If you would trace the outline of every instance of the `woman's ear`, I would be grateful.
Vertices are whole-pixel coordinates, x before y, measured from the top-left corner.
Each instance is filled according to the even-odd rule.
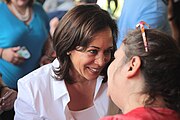
[[[71,56],[71,52],[70,52],[65,53],[69,56],[70,54]]]
[[[141,64],[141,60],[139,56],[133,56],[129,62],[129,67],[127,77],[130,78],[136,75],[138,72],[140,68]]]

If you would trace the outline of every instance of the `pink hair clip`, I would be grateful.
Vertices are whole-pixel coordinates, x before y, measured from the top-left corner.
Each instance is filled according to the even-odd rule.
[[[148,28],[149,30],[150,26],[146,23],[147,22],[141,21],[136,25],[136,29],[140,27],[140,28],[142,35],[143,41],[144,43],[145,51],[148,52],[148,42],[146,37],[144,25],[146,25]]]

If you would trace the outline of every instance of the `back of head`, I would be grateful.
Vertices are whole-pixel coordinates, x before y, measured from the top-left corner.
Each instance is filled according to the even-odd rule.
[[[133,56],[139,56],[141,59],[141,65],[140,70],[143,75],[145,80],[145,83],[144,90],[141,92],[150,96],[149,97],[147,101],[145,101],[146,105],[152,105],[154,101],[155,102],[157,98],[161,97],[165,103],[165,106],[176,111],[180,112],[180,58],[180,52],[172,37],[168,35],[157,30],[152,29],[149,29],[145,30],[148,43],[148,52],[145,51],[145,48],[141,32],[140,30],[136,30],[129,33],[123,42],[123,48],[125,52],[126,57],[125,61],[128,61]]]
[[[71,62],[68,55],[66,53],[72,50],[75,50],[77,46],[82,46],[84,49],[88,47],[88,45],[92,40],[95,34],[107,28],[108,27],[112,30],[114,50],[116,49],[117,31],[117,26],[115,22],[111,17],[108,12],[100,8],[98,5],[94,4],[82,4],[84,5],[79,5],[75,7],[64,15],[56,29],[53,36],[53,46],[56,52],[57,57],[61,64],[63,68],[60,69],[61,72],[59,74],[60,78],[64,78],[68,73],[69,67]],[[106,74],[106,70],[105,69],[104,74]]]

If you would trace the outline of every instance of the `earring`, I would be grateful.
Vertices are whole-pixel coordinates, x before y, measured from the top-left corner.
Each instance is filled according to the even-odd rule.
[[[69,52],[67,52],[68,57],[71,53]]]

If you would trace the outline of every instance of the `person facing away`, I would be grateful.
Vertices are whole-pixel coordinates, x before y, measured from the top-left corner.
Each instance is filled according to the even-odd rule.
[[[65,15],[60,21],[53,35],[53,46],[56,53],[57,58],[50,64],[45,65],[22,78],[18,82],[18,94],[17,98],[15,102],[15,120],[35,120],[33,119],[40,120],[87,120],[98,120],[99,118],[108,114],[108,106],[110,101],[106,94],[107,88],[107,77],[106,73],[107,71],[107,67],[113,58],[113,54],[116,49],[117,29],[116,23],[110,16],[107,11],[103,10],[97,5],[91,5],[79,5],[74,8],[66,13]]]
[[[168,5],[164,4],[163,0],[124,0],[124,2],[121,14],[118,20],[117,21],[119,32],[119,37],[117,43],[117,47],[119,48],[124,38],[129,30],[135,29],[135,25],[139,23],[141,21],[145,21],[152,27],[150,28],[155,28],[167,33],[167,34],[171,34],[171,30],[167,19],[167,6]]]
[[[180,120],[180,80],[179,82],[180,74],[180,51],[172,38],[166,34],[154,29],[145,30],[147,42],[148,44],[146,52],[142,36],[140,30],[136,30],[132,31],[127,35],[123,41],[121,46],[115,53],[115,59],[110,65],[108,69],[108,94],[117,106],[122,110],[123,114],[121,115],[110,116],[100,119],[103,120]]]
[[[38,67],[39,67],[39,62],[42,55],[44,45],[48,37],[49,27],[49,21],[47,16],[41,5],[37,3],[34,3],[33,0],[5,0],[4,2],[0,2],[0,36],[0,72],[2,75],[2,79],[5,84],[6,85],[11,88],[16,89],[17,89],[17,80]],[[23,54],[18,54],[18,50],[19,51],[21,47],[26,47],[27,49],[30,53],[30,57],[28,58],[21,56]]]

